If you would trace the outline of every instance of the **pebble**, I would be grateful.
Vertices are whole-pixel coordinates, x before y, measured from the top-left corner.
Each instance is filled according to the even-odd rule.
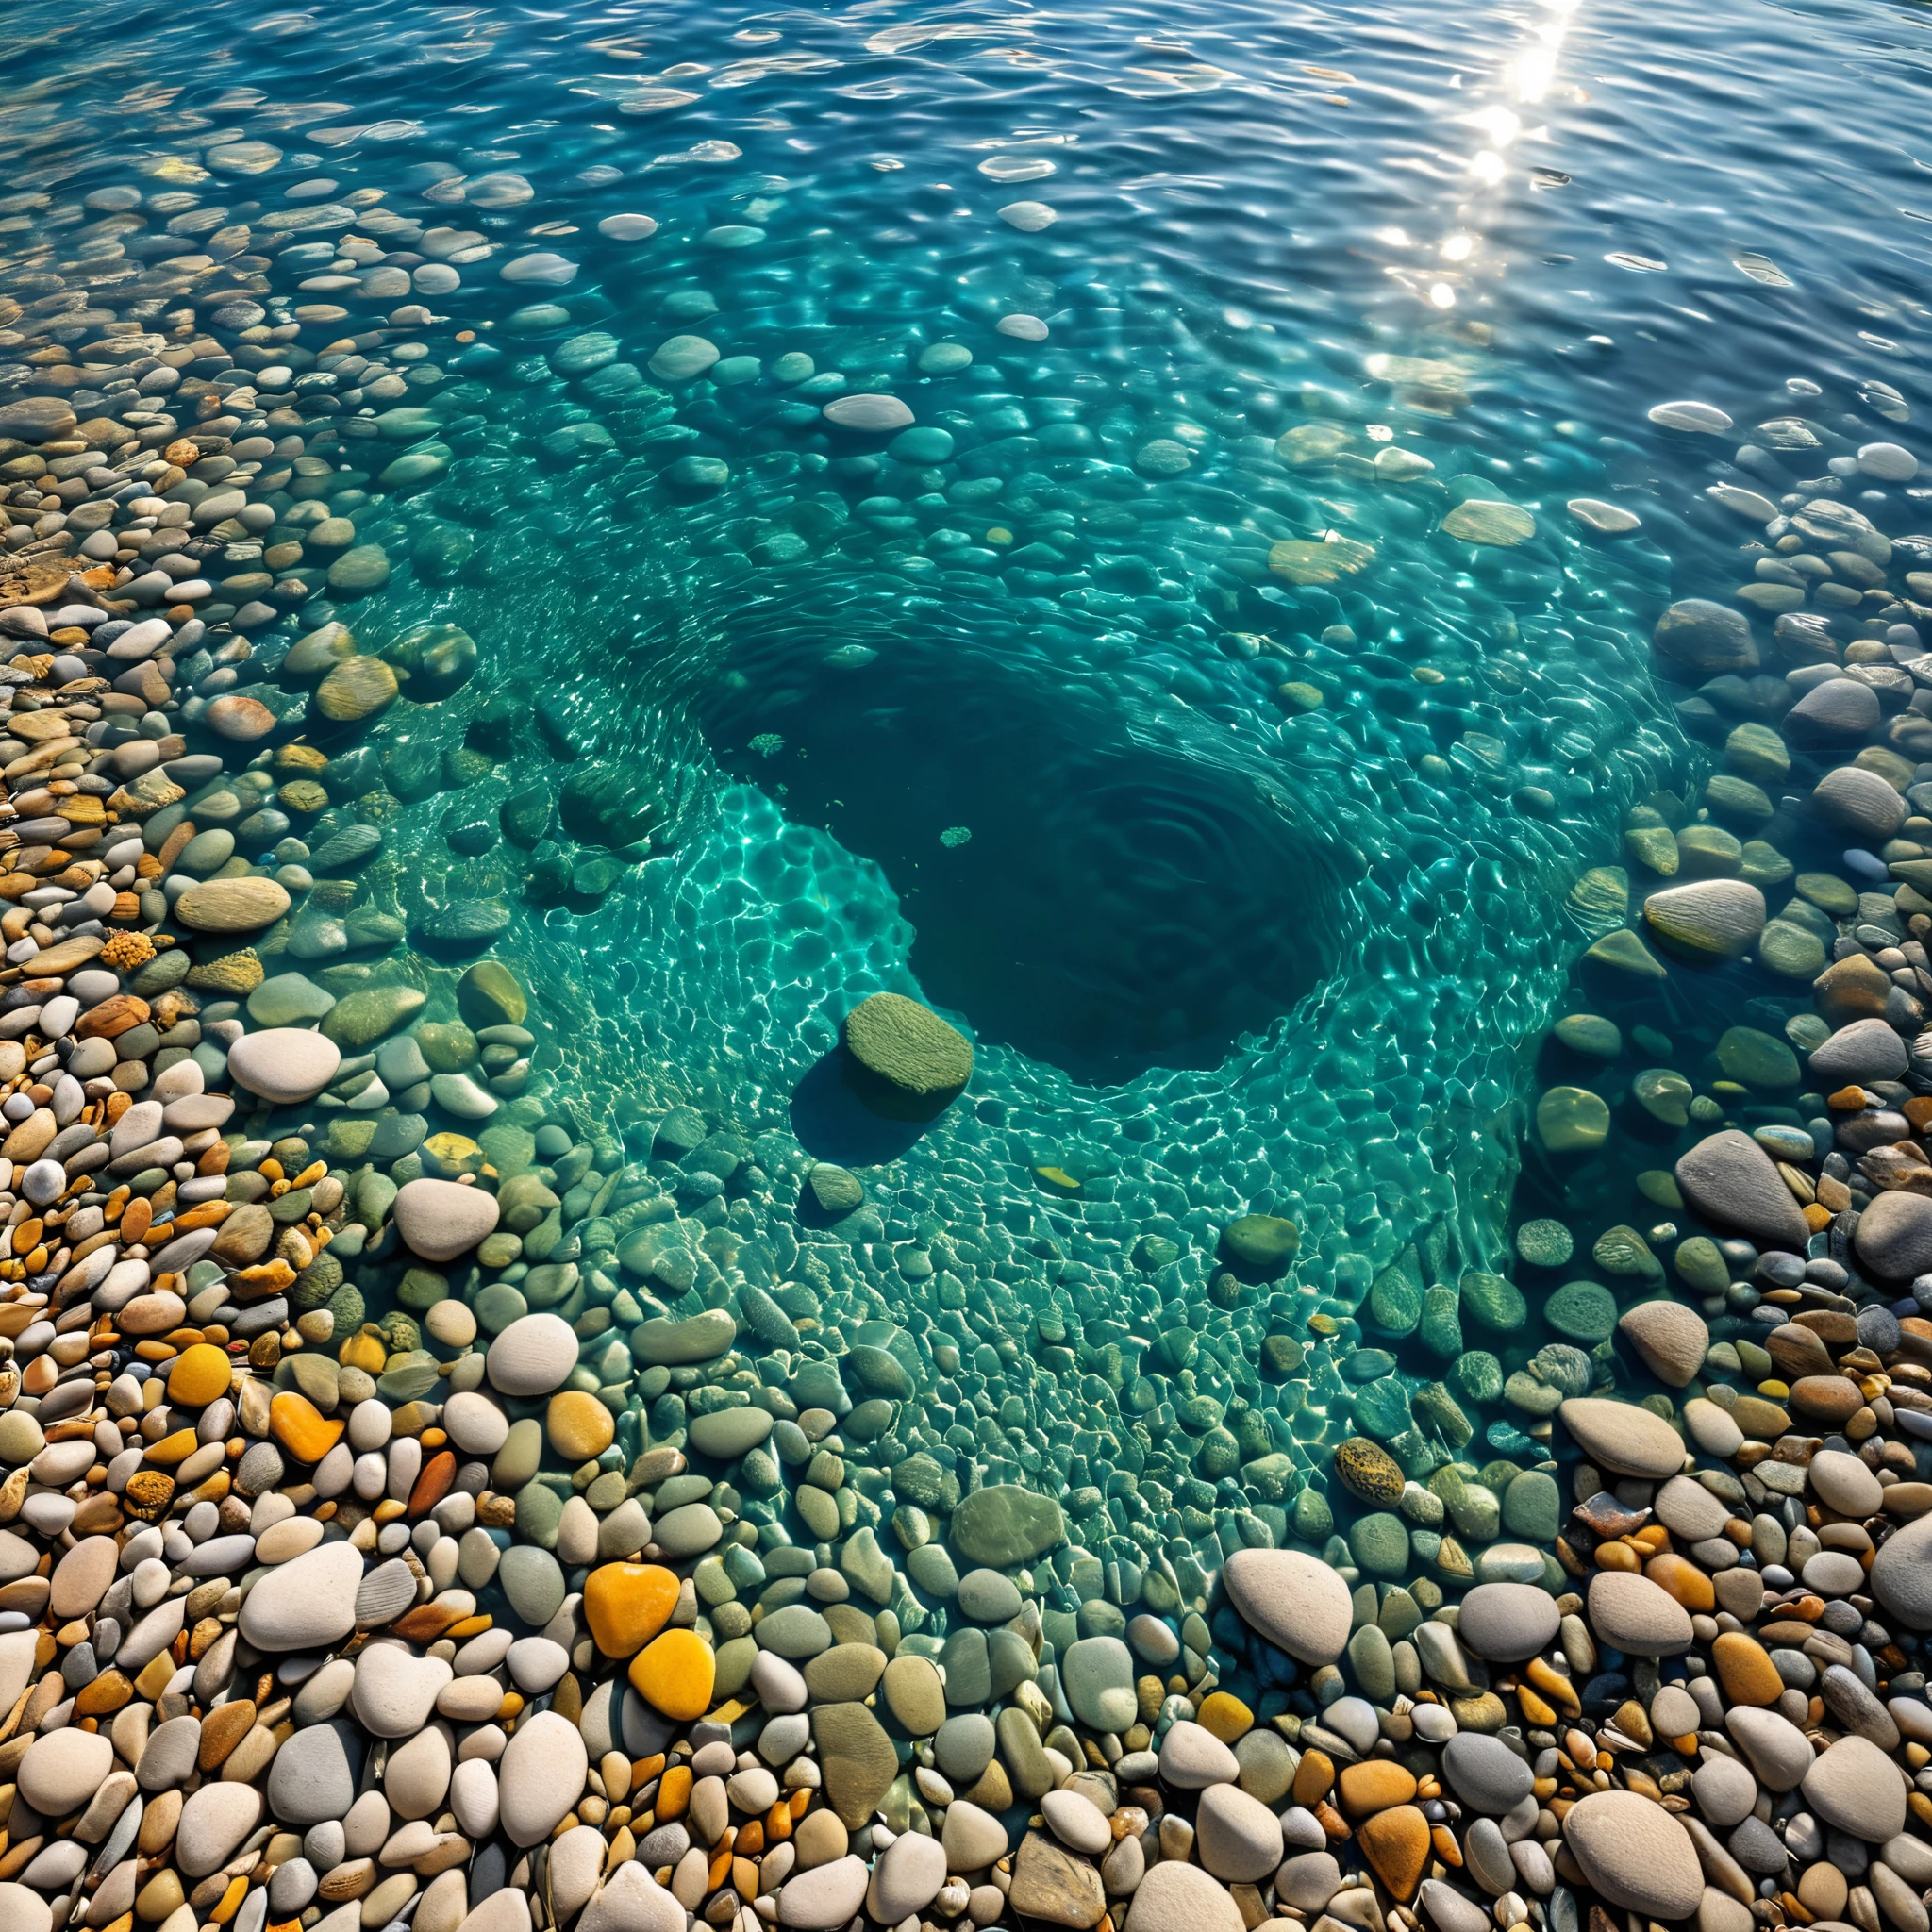
[[[542,1841],[571,1811],[584,1789],[590,1766],[586,1744],[576,1725],[553,1710],[537,1713],[520,1725],[504,1752],[498,1769],[501,1826],[513,1844],[525,1847]]]

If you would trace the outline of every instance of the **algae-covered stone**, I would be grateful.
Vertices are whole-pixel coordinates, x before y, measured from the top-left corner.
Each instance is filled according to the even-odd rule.
[[[1696,683],[1728,671],[1748,674],[1757,670],[1760,658],[1746,617],[1735,608],[1705,599],[1686,599],[1671,605],[1659,619],[1653,632],[1653,647],[1678,674]]]
[[[1667,1126],[1681,1127],[1689,1123],[1694,1093],[1691,1084],[1681,1074],[1671,1069],[1648,1068],[1640,1072],[1632,1083],[1631,1095],[1646,1113]]]
[[[1605,1230],[1592,1244],[1591,1258],[1604,1273],[1618,1276],[1654,1280],[1661,1277],[1662,1269],[1642,1235],[1624,1224]]]
[[[1527,1319],[1527,1306],[1521,1292],[1505,1278],[1483,1271],[1470,1270],[1461,1276],[1458,1286],[1463,1311],[1479,1326],[1497,1333],[1509,1333],[1521,1328]]]
[[[463,974],[457,990],[459,1013],[472,1026],[522,1025],[527,1014],[527,997],[512,973],[498,960],[485,958],[471,966]]]
[[[1552,1029],[1557,1041],[1571,1051],[1591,1058],[1609,1060],[1617,1058],[1623,1051],[1622,1032],[1613,1022],[1593,1014],[1577,1013],[1565,1016]]]
[[[210,878],[189,886],[175,902],[175,917],[183,924],[196,931],[215,932],[248,931],[268,925],[288,911],[291,901],[288,891],[274,879],[258,876]]]
[[[737,1335],[737,1323],[727,1310],[714,1309],[678,1323],[660,1318],[643,1324],[632,1331],[630,1346],[633,1357],[641,1365],[681,1366],[711,1360],[728,1350]]]
[[[395,672],[378,657],[351,656],[333,667],[323,679],[311,701],[317,710],[333,723],[348,723],[374,716],[394,701],[400,691]]]
[[[1509,1534],[1541,1545],[1554,1541],[1561,1517],[1561,1494],[1554,1478],[1541,1471],[1525,1471],[1510,1481],[1502,1497],[1502,1528]]]
[[[1607,1137],[1610,1124],[1608,1108],[1601,1097],[1589,1090],[1572,1086],[1559,1086],[1549,1089],[1538,1103],[1536,1117],[1537,1133],[1546,1150],[1554,1154],[1587,1152],[1601,1146]]]
[[[1570,1260],[1575,1243],[1570,1229],[1560,1221],[1544,1218],[1527,1222],[1519,1226],[1515,1238],[1516,1252],[1521,1259],[1533,1266],[1547,1268],[1560,1267]]]
[[[1623,841],[1625,853],[1636,863],[1663,877],[1674,877],[1679,870],[1680,859],[1674,832],[1654,807],[1639,806],[1626,815],[1623,830]]]
[[[1760,724],[1745,723],[1732,729],[1725,741],[1724,761],[1729,770],[1747,779],[1762,784],[1781,782],[1789,774],[1791,763],[1789,750],[1779,734]]]
[[[1626,927],[1609,933],[1591,946],[1584,956],[1584,964],[1613,980],[1626,982],[1653,982],[1668,977],[1667,969],[1644,946],[1637,934]]]
[[[966,1038],[931,1009],[899,994],[881,991],[865,999],[845,1019],[842,1034],[848,1080],[876,1111],[902,1118],[925,1119],[940,1113],[965,1087],[973,1073],[973,1049]]]
[[[945,1513],[953,1511],[959,1503],[958,1478],[924,1451],[919,1451],[893,1465],[891,1472],[893,1490],[898,1500],[927,1511]]]
[[[348,994],[335,1005],[323,1019],[321,1031],[340,1045],[353,1049],[368,1046],[395,1029],[425,1005],[425,994],[413,987],[396,985],[363,989]]]
[[[1417,1252],[1412,1246],[1406,1249],[1375,1277],[1369,1298],[1369,1315],[1375,1327],[1390,1337],[1402,1338],[1413,1333],[1420,1323],[1422,1310],[1422,1287]]]
[[[1348,1533],[1348,1546],[1357,1568],[1367,1576],[1398,1581],[1407,1572],[1410,1557],[1408,1531],[1401,1518],[1390,1512],[1376,1512],[1358,1519]]]
[[[852,1702],[819,1706],[811,1714],[811,1724],[829,1805],[849,1830],[868,1823],[898,1773],[898,1759],[890,1737],[865,1705]]]
[[[1815,979],[1824,969],[1828,957],[1823,941],[1802,927],[1780,918],[1768,921],[1758,940],[1757,958],[1767,970],[1783,978],[1805,981]]]
[[[1608,1290],[1592,1281],[1568,1281],[1543,1304],[1543,1318],[1557,1333],[1588,1345],[1608,1341],[1612,1329],[1617,1325],[1617,1302]]]
[[[1057,1546],[1064,1537],[1064,1523],[1058,1503],[1014,1485],[1001,1484],[980,1489],[962,1500],[952,1516],[951,1540],[958,1550],[973,1562],[998,1569],[1031,1560]]]
[[[1424,1345],[1440,1357],[1451,1361],[1463,1352],[1463,1339],[1459,1317],[1459,1297],[1456,1289],[1439,1285],[1425,1290],[1419,1333]]]
[[[1776,1090],[1798,1086],[1801,1072],[1796,1057],[1782,1040],[1747,1026],[1731,1026],[1720,1037],[1716,1050],[1719,1064],[1728,1077],[1746,1086],[1765,1090]]]
[[[1454,506],[1441,520],[1442,532],[1462,541],[1498,547],[1515,547],[1536,535],[1535,517],[1520,507],[1508,503],[1477,499]]]
[[[1283,1217],[1259,1213],[1240,1216],[1224,1229],[1222,1239],[1223,1251],[1231,1262],[1264,1273],[1279,1273],[1293,1259],[1299,1249],[1300,1234],[1294,1223]]]
[[[1713,960],[1737,957],[1750,949],[1767,922],[1763,894],[1757,887],[1736,878],[1707,878],[1655,892],[1644,904],[1644,917],[1649,929],[1668,949],[1691,958]]]
[[[1403,1471],[1391,1455],[1378,1444],[1362,1437],[1352,1437],[1338,1446],[1333,1464],[1336,1475],[1352,1494],[1372,1505],[1391,1506],[1401,1498],[1405,1481]]]

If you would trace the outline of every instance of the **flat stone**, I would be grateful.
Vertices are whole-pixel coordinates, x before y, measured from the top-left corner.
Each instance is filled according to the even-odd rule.
[[[1227,1890],[1199,1866],[1165,1858],[1149,1868],[1134,1894],[1123,1932],[1245,1932],[1245,1921]]]
[[[1203,1725],[1182,1719],[1172,1725],[1162,1740],[1159,1753],[1159,1774],[1163,1781],[1178,1790],[1204,1790],[1211,1786],[1238,1781],[1240,1767],[1233,1752]]]
[[[924,1738],[939,1730],[945,1720],[944,1689],[930,1659],[911,1655],[895,1656],[886,1666],[883,1681],[886,1699],[893,1716],[908,1735]]]
[[[1668,1810],[1632,1791],[1598,1791],[1580,1800],[1564,1818],[1564,1841],[1591,1886],[1609,1904],[1662,1921],[1683,1920],[1695,1910],[1704,1893],[1703,1873],[1691,1837]]]
[[[1023,1917],[1084,1932],[1098,1924],[1106,1910],[1106,1898],[1098,1869],[1041,1832],[1028,1832],[1015,1859],[1009,1902],[1014,1911]]]
[[[1677,1656],[1690,1647],[1692,1637],[1690,1616],[1676,1599],[1646,1576],[1621,1572],[1599,1572],[1591,1578],[1588,1596],[1590,1624],[1600,1641],[1632,1655],[1654,1657]]]
[[[505,1552],[496,1571],[496,1578],[517,1617],[529,1627],[542,1628],[560,1607],[566,1591],[564,1574],[551,1552],[529,1543],[517,1543]]]
[[[947,1878],[947,1860],[941,1840],[917,1831],[901,1834],[877,1860],[867,1890],[867,1916],[882,1925],[894,1926],[924,1910],[937,1895]],[[769,1807],[742,1806],[742,1809],[761,1809]]]
[[[824,1777],[827,1801],[841,1821],[853,1831],[868,1822],[898,1773],[898,1761],[890,1738],[864,1704],[851,1703],[821,1706],[811,1713],[812,1731]]]
[[[555,1711],[542,1711],[522,1720],[498,1765],[502,1829],[514,1844],[525,1848],[544,1840],[574,1807],[584,1789],[589,1767],[588,1750],[577,1727]]]
[[[632,1688],[656,1709],[673,1719],[685,1723],[702,1715],[710,1706],[716,1674],[715,1656],[710,1646],[694,1630],[672,1627],[654,1639],[632,1661],[627,1674]]]
[[[203,1785],[187,1797],[175,1830],[175,1857],[183,1876],[192,1879],[204,1878],[230,1859],[261,1818],[262,1795],[246,1783],[219,1781]]]
[[[342,1057],[335,1041],[302,1028],[279,1027],[245,1035],[228,1049],[227,1069],[238,1085],[277,1105],[296,1105],[313,1097],[335,1077]]]
[[[1216,1784],[1202,1792],[1196,1814],[1196,1843],[1203,1864],[1217,1877],[1231,1883],[1260,1883],[1281,1862],[1283,1844],[1280,1825],[1274,1812],[1234,1784]]]
[[[1826,774],[1814,789],[1810,800],[1813,812],[1831,828],[1874,843],[1894,837],[1907,811],[1906,802],[1893,786],[1876,773],[1857,765],[1842,765]]]
[[[452,1261],[472,1249],[497,1227],[498,1206],[495,1196],[481,1187],[425,1177],[407,1181],[396,1196],[391,1209],[399,1231],[408,1246],[424,1259],[439,1262]]]
[[[1878,1275],[1892,1280],[1908,1280],[1932,1269],[1932,1198],[1896,1189],[1881,1191],[1858,1216],[1855,1238],[1858,1257]]]
[[[356,1799],[356,1782],[362,1754],[358,1736],[353,1724],[312,1724],[296,1730],[277,1750],[265,1789],[272,1814],[280,1824],[303,1830],[318,1823],[343,1818]]]
[[[356,1683],[349,1694],[349,1707],[365,1731],[377,1738],[408,1738],[428,1723],[439,1694],[454,1674],[448,1663],[439,1657],[417,1657],[394,1643],[372,1643],[356,1660]]]
[[[62,1819],[82,1809],[108,1777],[114,1766],[114,1752],[108,1736],[66,1726],[35,1738],[21,1759],[16,1775],[19,1791],[34,1808],[50,1820]]]
[[[1472,1808],[1486,1815],[1502,1817],[1529,1796],[1534,1780],[1530,1766],[1496,1738],[1465,1731],[1451,1738],[1442,1749],[1443,1772],[1457,1797]]]
[[[635,1327],[631,1335],[632,1358],[643,1366],[687,1366],[709,1360],[728,1351],[737,1336],[737,1324],[726,1310],[712,1310],[678,1323],[658,1318]]]
[[[1332,1663],[1348,1642],[1354,1609],[1348,1587],[1330,1566],[1308,1555],[1292,1550],[1239,1550],[1223,1565],[1222,1579],[1229,1599],[1243,1620],[1268,1641],[1303,1664]]]
[[[1648,420],[1660,426],[1685,433],[1721,435],[1733,426],[1732,418],[1715,406],[1696,401],[1672,401],[1654,406],[1647,413]]]
[[[1535,517],[1518,506],[1503,502],[1474,499],[1452,508],[1441,521],[1443,533],[1464,541],[1490,546],[1513,547],[1526,541],[1536,534]]]
[[[847,1015],[841,1031],[849,1080],[871,1108],[894,1117],[926,1119],[942,1110],[969,1081],[974,1066],[973,1049],[966,1038],[931,1009],[900,994],[882,992],[869,996]],[[864,398],[841,398],[841,402],[857,402]]]
[[[1541,1652],[1555,1639],[1560,1620],[1554,1598],[1539,1585],[1498,1582],[1478,1584],[1464,1596],[1456,1634],[1464,1647],[1488,1662],[1519,1662]]]
[[[258,1650],[271,1653],[325,1648],[346,1637],[354,1627],[357,1598],[363,1573],[362,1554],[346,1541],[322,1544],[262,1574],[243,1600],[239,1620],[240,1634]]]
[[[1657,891],[1643,902],[1644,922],[1653,935],[1669,950],[1705,959],[1731,958],[1750,950],[1766,923],[1766,909],[1762,892],[1757,887],[1738,878],[1710,878]]]
[[[1685,1388],[1702,1368],[1709,1343],[1708,1328],[1702,1316],[1683,1303],[1665,1299],[1641,1303],[1624,1311],[1617,1323],[1617,1332],[1633,1347],[1653,1374],[1671,1388]]]
[[[577,1923],[577,1932],[683,1932],[687,1916],[675,1894],[655,1883],[644,1864],[634,1860],[619,1864],[584,1909]]]
[[[1060,1666],[1061,1687],[1078,1721],[1102,1733],[1124,1733],[1136,1720],[1135,1661],[1124,1641],[1108,1635],[1077,1640],[1063,1654]]]
[[[506,1327],[491,1343],[486,1358],[490,1382],[506,1395],[525,1397],[548,1393],[561,1386],[576,1363],[578,1341],[570,1324],[555,1314],[541,1312],[519,1317]]]
[[[196,931],[214,932],[251,931],[271,924],[288,911],[291,902],[289,891],[275,880],[264,876],[214,878],[191,885],[174,903],[174,916],[182,924]]]
[[[1869,1843],[1881,1843],[1904,1830],[1907,1814],[1907,1781],[1889,1755],[1864,1737],[1850,1734],[1838,1740],[1817,1757],[1801,1781],[1801,1794],[1812,1811],[1826,1824]]]
[[[956,1548],[974,1563],[1003,1569],[1027,1562],[1057,1546],[1064,1538],[1064,1521],[1058,1502],[1014,1485],[1000,1484],[984,1487],[962,1499],[951,1519],[950,1537]]]
[[[966,1799],[958,1799],[947,1807],[941,1840],[950,1869],[968,1874],[982,1870],[1007,1855],[1008,1847],[1008,1832],[1002,1821]]]
[[[870,433],[883,433],[901,429],[914,422],[913,411],[905,402],[895,396],[880,393],[857,393],[838,397],[824,407],[822,413],[825,420],[842,428]]]
[[[1733,1128],[1707,1137],[1678,1159],[1674,1175],[1686,1200],[1705,1218],[1726,1229],[1734,1229],[1761,1243],[1803,1251],[1809,1235],[1803,1214],[1768,1155],[1749,1135]]]
[[[860,1702],[870,1696],[889,1666],[884,1652],[870,1643],[837,1643],[812,1657],[805,1666],[804,1679],[813,1702],[826,1704]],[[757,1628],[760,1634],[765,1626],[761,1623]],[[927,1660],[908,1658],[908,1662]]]
[[[1814,1754],[1806,1735],[1776,1711],[1741,1706],[1725,1712],[1725,1729],[1763,1785],[1779,1793],[1795,1788],[1813,1765]]]
[[[865,1900],[871,1874],[864,1860],[850,1855],[803,1871],[795,1871],[777,1892],[778,1923],[798,1932],[830,1932],[854,1918]]]
[[[1704,599],[1689,599],[1671,604],[1654,628],[1652,641],[1655,651],[1694,683],[1726,673],[1751,674],[1758,668],[1759,657],[1746,616],[1733,608]]]

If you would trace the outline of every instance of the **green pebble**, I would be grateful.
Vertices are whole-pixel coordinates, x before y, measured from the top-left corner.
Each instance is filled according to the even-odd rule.
[[[1558,1021],[1553,1030],[1557,1039],[1570,1050],[1589,1058],[1608,1060],[1620,1057],[1623,1048],[1622,1032],[1612,1022],[1592,1014],[1571,1014]]]
[[[1537,1219],[1522,1224],[1517,1231],[1515,1239],[1516,1251],[1520,1258],[1532,1265],[1550,1268],[1561,1267],[1569,1260],[1574,1251],[1574,1239],[1569,1229],[1560,1222],[1551,1219]]]
[[[1501,1276],[1471,1269],[1460,1277],[1459,1291],[1463,1311],[1479,1326],[1494,1332],[1508,1333],[1522,1327],[1527,1319],[1527,1305],[1520,1291]]]
[[[1729,1269],[1715,1241],[1707,1237],[1694,1236],[1679,1243],[1673,1256],[1674,1266],[1686,1284],[1701,1294],[1723,1293],[1729,1283]]]
[[[1503,1386],[1502,1365],[1495,1356],[1484,1350],[1468,1351],[1459,1357],[1451,1374],[1464,1399],[1478,1405],[1491,1403],[1500,1398]]]
[[[1325,1497],[1314,1488],[1305,1488],[1296,1498],[1291,1520],[1295,1535],[1304,1541],[1313,1542],[1327,1538],[1334,1530],[1333,1512]]]
[[[1386,1512],[1375,1512],[1359,1518],[1348,1532],[1348,1547],[1357,1568],[1367,1576],[1395,1580],[1406,1574],[1409,1560],[1409,1541],[1407,1527],[1398,1516]]]
[[[1585,1346],[1607,1340],[1616,1325],[1617,1310],[1613,1295],[1599,1284],[1587,1281],[1575,1281],[1564,1285],[1550,1295],[1543,1305],[1544,1319],[1555,1331]]]
[[[1556,1539],[1561,1517],[1561,1495],[1554,1478],[1540,1470],[1520,1473],[1503,1493],[1502,1526],[1512,1535],[1532,1542],[1546,1543]]]

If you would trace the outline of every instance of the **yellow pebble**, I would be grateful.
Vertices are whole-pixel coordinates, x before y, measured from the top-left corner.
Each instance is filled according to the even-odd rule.
[[[675,1574],[660,1565],[618,1562],[601,1565],[591,1572],[583,1587],[583,1609],[592,1636],[600,1650],[609,1657],[631,1657],[664,1628],[676,1606],[680,1584]]]
[[[231,1383],[231,1362],[225,1350],[210,1343],[196,1343],[185,1350],[170,1368],[167,1385],[169,1401],[198,1409],[226,1394]]]
[[[1240,1699],[1227,1692],[1216,1690],[1204,1699],[1197,1715],[1197,1722],[1224,1744],[1231,1745],[1251,1729],[1254,1723],[1253,1713]]]
[[[380,1375],[387,1362],[387,1348],[379,1336],[358,1333],[345,1341],[339,1351],[338,1359],[341,1366],[358,1368],[373,1375]]]
[[[311,1465],[320,1461],[341,1437],[345,1424],[340,1420],[323,1417],[307,1398],[290,1390],[276,1394],[270,1404],[270,1429],[275,1438],[299,1460]]]
[[[1790,1391],[1788,1383],[1773,1377],[1757,1385],[1757,1393],[1769,1400],[1782,1402],[1789,1397]]]
[[[614,1441],[614,1420],[603,1403],[591,1393],[567,1390],[553,1396],[548,1405],[545,1429],[552,1446],[566,1461],[582,1462],[598,1457]]]
[[[177,1429],[149,1446],[145,1453],[145,1460],[158,1467],[168,1468],[181,1463],[200,1446],[194,1429]]]
[[[691,1630],[677,1628],[664,1631],[634,1658],[628,1670],[629,1682],[641,1697],[667,1717],[679,1721],[691,1721],[703,1715],[710,1704],[715,1676],[715,1661],[709,1646]]]

